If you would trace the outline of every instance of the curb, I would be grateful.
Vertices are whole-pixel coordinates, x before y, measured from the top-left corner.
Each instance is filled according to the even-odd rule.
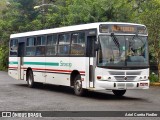
[[[160,86],[160,82],[153,82],[149,84],[151,85],[149,86]]]

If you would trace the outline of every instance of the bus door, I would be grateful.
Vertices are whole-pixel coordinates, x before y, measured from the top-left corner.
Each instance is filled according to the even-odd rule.
[[[96,56],[94,48],[95,43],[96,39],[96,38],[95,34],[94,36],[87,36],[87,57],[89,57],[89,69],[88,67],[89,71],[89,87],[92,87],[93,89],[95,81],[95,76],[94,78],[95,72],[96,60],[95,56]]]
[[[23,80],[24,78],[24,73],[23,64],[23,60],[25,49],[25,42],[19,42],[18,45],[18,78],[19,80]]]

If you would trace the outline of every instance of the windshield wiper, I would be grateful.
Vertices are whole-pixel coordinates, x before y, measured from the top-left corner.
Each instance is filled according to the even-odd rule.
[[[111,33],[111,37],[112,37],[114,42],[116,46],[120,49],[120,44],[118,40],[114,34],[115,33]]]

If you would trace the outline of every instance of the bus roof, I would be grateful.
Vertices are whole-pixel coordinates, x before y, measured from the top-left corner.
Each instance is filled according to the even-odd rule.
[[[99,28],[99,25],[102,24],[118,24],[116,25],[120,24],[133,25],[145,26],[146,25],[132,23],[118,22],[99,22],[95,23],[91,23],[85,24],[75,25],[62,27],[56,28],[47,29],[35,31],[25,32],[23,33],[11,34],[10,38],[17,38],[22,37],[33,36],[38,35],[49,34],[63,32],[75,31],[80,30],[90,29]]]

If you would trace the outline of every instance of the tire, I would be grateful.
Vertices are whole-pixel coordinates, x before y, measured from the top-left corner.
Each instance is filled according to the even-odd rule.
[[[28,87],[33,88],[35,86],[33,72],[30,70],[29,69],[27,76],[27,81]]]
[[[79,75],[77,75],[74,80],[74,91],[75,95],[80,96],[84,95],[84,88],[83,90],[82,85],[81,76]]]
[[[123,96],[126,92],[126,90],[112,90],[112,91],[114,94],[115,95],[119,97]]]

